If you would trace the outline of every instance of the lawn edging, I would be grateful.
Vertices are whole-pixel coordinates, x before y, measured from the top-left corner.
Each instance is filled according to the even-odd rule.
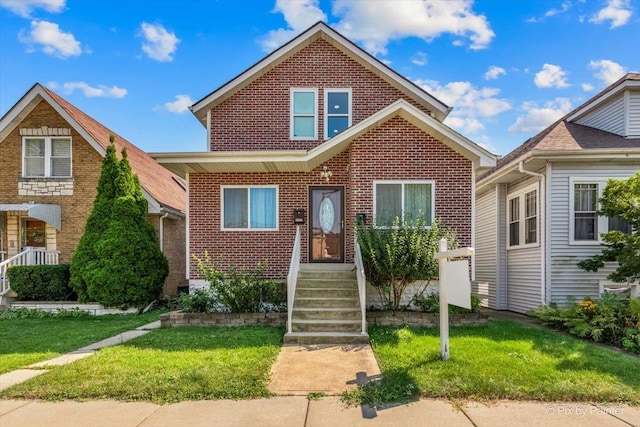
[[[286,327],[287,313],[270,312],[264,313],[185,313],[176,311],[160,315],[161,327],[204,326],[212,326],[227,327],[256,325]],[[401,326],[424,327],[438,327],[440,314],[410,311],[367,311],[367,323],[372,326]],[[483,313],[466,313],[464,314],[449,314],[449,322],[450,326],[486,326],[489,316]]]
[[[264,313],[193,313],[171,312],[160,315],[161,327],[205,326],[215,326],[228,327],[253,325],[286,327],[287,313],[270,312]]]
[[[439,326],[440,317],[438,313],[431,313],[411,311],[367,311],[367,323],[372,326],[400,326],[423,327],[431,328]],[[464,313],[462,314],[449,314],[449,324],[452,326],[487,326],[489,316],[483,313]]]

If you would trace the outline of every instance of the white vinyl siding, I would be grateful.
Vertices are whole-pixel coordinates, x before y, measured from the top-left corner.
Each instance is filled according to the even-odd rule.
[[[640,91],[630,91],[629,94],[628,106],[627,119],[628,120],[627,127],[627,131],[626,136],[630,138],[640,138]]]
[[[541,249],[539,234],[537,232],[536,243],[525,244],[525,199],[525,195],[533,191],[537,200],[536,208],[539,212],[539,185],[535,178],[529,178],[520,182],[509,185],[507,199],[508,200],[518,197],[520,202],[520,246],[510,248],[506,252],[507,265],[506,278],[506,302],[508,310],[524,313],[541,305],[542,298],[541,289],[542,278]],[[542,214],[537,212],[537,224],[541,223],[540,218]],[[505,203],[505,209],[508,209],[508,203]],[[507,227],[503,228],[508,235]],[[506,238],[504,244],[509,245]]]
[[[70,137],[48,137],[24,137],[23,140],[22,158],[23,162],[22,168],[23,172],[23,177],[60,178],[69,178],[72,174],[72,164],[71,141]]]
[[[613,133],[618,135],[625,136],[625,120],[624,95],[620,94],[611,100],[606,104],[587,114],[576,121],[576,123]]]
[[[477,197],[476,205],[475,248],[475,277],[477,282],[488,282],[487,297],[488,308],[497,309],[496,283],[497,275],[498,239],[498,221],[496,213],[497,203],[497,188],[493,188]]]
[[[318,91],[314,88],[292,88],[290,91],[290,139],[309,140],[317,139],[318,117]]]
[[[550,189],[549,224],[550,247],[549,286],[551,291],[550,302],[562,303],[566,302],[567,297],[581,298],[585,296],[598,297],[598,281],[605,278],[615,267],[613,263],[609,264],[603,269],[596,273],[583,271],[576,266],[578,262],[601,252],[602,247],[596,242],[589,244],[571,244],[570,231],[572,227],[571,205],[573,200],[574,183],[599,181],[605,183],[608,178],[626,179],[640,169],[640,164],[617,164],[613,162],[605,163],[554,163],[551,175]],[[603,222],[608,223],[605,217]]]

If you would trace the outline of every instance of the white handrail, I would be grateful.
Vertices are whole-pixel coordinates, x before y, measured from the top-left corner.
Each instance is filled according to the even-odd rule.
[[[27,265],[45,265],[58,264],[59,260],[59,251],[53,251],[41,249],[37,249],[32,247],[28,247],[25,250],[11,257],[0,263],[0,298],[10,291],[9,281],[7,275],[7,271],[9,267]]]
[[[298,225],[294,241],[291,259],[290,266],[287,278],[287,297],[288,319],[288,333],[292,334],[292,314],[296,289],[297,283],[297,279],[300,268],[301,256],[301,237],[300,226]]]
[[[355,263],[360,303],[362,322],[362,335],[366,334],[366,280],[360,247],[356,237],[355,241],[355,245],[354,262]]]

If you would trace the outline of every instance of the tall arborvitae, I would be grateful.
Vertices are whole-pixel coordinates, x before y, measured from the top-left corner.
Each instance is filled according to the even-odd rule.
[[[147,202],[144,196],[137,176],[132,174],[126,151],[122,149],[122,161],[114,163],[116,172],[106,186],[111,197],[109,201],[100,200],[101,194],[95,199],[94,212],[99,205],[105,222],[100,223],[100,232],[92,242],[91,253],[92,259],[82,258],[87,267],[78,267],[86,290],[85,299],[89,299],[110,307],[132,306],[141,307],[154,300],[161,294],[164,280],[168,273],[168,263],[158,244],[153,227],[147,217]],[[110,212],[104,212],[107,205]],[[88,220],[87,230],[90,224]]]

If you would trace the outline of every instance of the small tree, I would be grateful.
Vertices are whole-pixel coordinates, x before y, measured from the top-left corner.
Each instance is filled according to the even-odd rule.
[[[73,255],[72,266],[81,259],[86,264],[71,269],[79,275],[71,284],[79,284],[84,287],[83,300],[94,300],[106,306],[132,306],[141,307],[156,299],[161,293],[164,280],[168,274],[168,262],[158,246],[153,227],[147,219],[147,204],[141,189],[137,176],[133,176],[125,148],[120,162],[115,158],[115,175],[112,158],[107,163],[108,177],[116,177],[108,182],[100,181],[94,209],[98,208],[105,222],[99,222],[99,233],[92,228],[95,224],[88,220],[85,235],[91,236],[82,248],[84,252]],[[115,150],[112,143],[107,151],[113,151],[115,157]]]
[[[634,281],[640,279],[640,171],[626,180],[609,180],[600,201],[601,207],[596,214],[620,219],[630,223],[631,231],[627,233],[616,230],[603,234],[602,238],[605,246],[600,253],[577,264],[582,270],[595,272],[604,267],[606,262],[616,261],[618,265],[616,270],[609,274],[608,278],[616,282]]]
[[[396,310],[400,308],[403,296],[409,284],[418,280],[427,281],[413,297],[412,301],[417,297],[423,294],[431,280],[438,276],[438,263],[434,258],[434,254],[438,251],[440,239],[447,238],[449,248],[457,248],[457,243],[454,232],[440,227],[438,220],[434,221],[430,228],[425,227],[424,221],[417,221],[401,226],[398,217],[391,228],[381,228],[361,225],[356,228],[356,234],[361,250],[365,272],[368,280],[378,291],[380,297],[386,307]]]

